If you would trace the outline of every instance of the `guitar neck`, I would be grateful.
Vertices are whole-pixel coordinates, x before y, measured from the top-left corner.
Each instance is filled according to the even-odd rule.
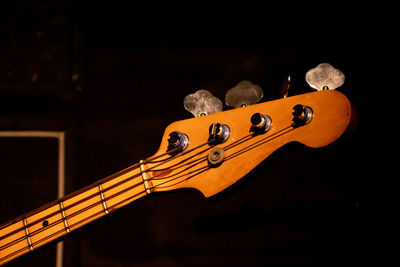
[[[350,102],[342,93],[326,90],[296,96],[185,120],[172,123],[166,129],[158,151],[153,157],[132,166],[69,195],[6,223],[0,227],[0,265],[69,233],[94,220],[104,216],[129,203],[152,192],[165,191],[181,188],[195,188],[208,197],[220,192],[244,176],[277,149],[290,142],[299,142],[310,147],[320,147],[328,145],[341,136],[347,128],[353,115]],[[264,124],[254,123],[252,117],[262,116]],[[270,122],[269,126],[265,129],[268,117]]]
[[[151,181],[147,181],[144,161],[143,161],[97,182],[51,203],[8,222],[0,226],[0,265],[1,265],[21,255],[34,250],[77,229],[126,205],[139,198],[143,197],[151,192]]]

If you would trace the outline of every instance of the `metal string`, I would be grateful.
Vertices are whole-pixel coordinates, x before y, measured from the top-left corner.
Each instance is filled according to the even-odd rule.
[[[158,180],[171,178],[170,179],[150,189],[159,188],[165,188],[173,186],[187,180],[211,167],[211,164],[204,166],[175,177],[173,177],[189,169],[198,164],[200,160],[204,159],[208,156],[203,156],[174,168],[177,169],[184,166],[190,166],[173,175],[161,178],[155,176],[148,179],[149,180],[156,179]],[[289,126],[279,131],[252,144],[226,157],[226,161],[262,144],[278,137],[291,131],[293,128],[285,132],[282,131],[291,128]],[[206,142],[206,143],[167,159],[163,161],[159,164],[145,171],[149,171],[171,160],[189,153],[206,144],[210,143],[210,141]],[[246,139],[253,136],[249,134],[222,148],[227,150],[250,139]],[[134,185],[124,189],[113,195],[105,198],[105,201],[115,197],[143,184],[143,181]],[[64,219],[69,219],[90,209],[100,204],[99,203],[95,203],[69,215]],[[121,181],[109,187],[102,191],[105,192],[130,180],[141,175],[143,173],[139,173]],[[66,210],[102,193],[98,192],[76,202],[64,208]],[[63,222],[63,219],[56,221],[46,227],[41,228],[31,233],[30,236],[33,236],[61,222]],[[144,190],[128,198],[113,205],[107,208],[112,212],[112,208],[146,192],[146,190]],[[104,212],[103,210],[102,210],[72,225],[69,225],[70,228],[74,226],[82,223]],[[33,245],[43,242],[48,239],[65,231],[64,228],[59,231],[37,241]],[[31,226],[52,216],[59,213],[58,211],[46,216],[27,225],[27,227]],[[144,161],[145,163],[155,162],[154,159],[159,158],[172,152],[170,151]],[[188,175],[192,175],[185,179],[177,182],[171,185],[163,186],[162,185],[173,181]],[[26,238],[25,236],[20,238],[9,243],[1,248],[1,250]],[[179,165],[186,161],[186,159],[172,166]],[[24,227],[12,232],[18,232],[25,229]],[[133,170],[133,166],[139,166],[140,163],[127,168]],[[27,247],[15,253],[18,253],[29,248]],[[92,188],[100,184],[98,181]],[[9,234],[0,238],[1,239],[11,235]],[[5,257],[10,257],[14,254]],[[195,155],[189,158],[189,159],[195,156]],[[272,136],[277,135],[276,137]]]
[[[88,200],[112,189],[133,179],[142,175],[142,173],[140,173],[129,177],[113,185],[108,187],[104,190],[95,193],[77,201],[63,208],[64,211]],[[119,175],[130,171],[134,169],[144,163],[153,163],[153,160],[172,153],[178,149],[173,149],[157,156],[153,157],[131,166],[126,169],[119,172],[109,177],[115,178]],[[23,231],[26,227],[30,227],[55,215],[61,211],[56,211],[43,217],[9,233],[0,237],[0,240],[8,237],[18,232]],[[187,151],[182,152],[163,161],[163,163],[159,164],[148,169],[145,171],[149,171],[154,168],[179,157],[189,153],[209,143],[211,141],[207,141],[207,142],[191,149]],[[33,232],[31,232],[29,236],[33,236],[56,225],[61,222],[63,222],[64,218],[63,218]],[[67,220],[98,205],[98,203],[95,203],[65,217]],[[140,182],[123,190],[105,199],[108,200],[139,186],[143,184],[143,182]],[[0,248],[1,250],[10,246],[26,238],[25,235],[21,237],[12,241]],[[89,190],[111,179],[108,177],[97,182],[85,189]],[[32,216],[38,213],[47,208],[47,205],[46,208],[41,209],[36,212],[29,215]],[[1,229],[6,227],[10,224],[5,224]],[[70,197],[66,196],[65,198],[59,200],[67,199]],[[142,193],[146,191],[140,192]]]

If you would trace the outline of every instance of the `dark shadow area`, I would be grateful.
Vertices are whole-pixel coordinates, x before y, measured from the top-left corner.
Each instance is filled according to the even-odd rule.
[[[157,150],[165,128],[172,122],[193,117],[183,107],[184,96],[204,88],[223,101],[226,91],[242,80],[249,80],[263,88],[263,102],[280,98],[281,87],[288,74],[292,77],[289,96],[311,92],[304,78],[306,72],[320,63],[327,62],[343,71],[346,77],[344,85],[338,89],[348,97],[358,111],[358,122],[354,132],[323,148],[311,149],[298,144],[289,144],[279,149],[245,177],[218,195],[206,199],[198,192],[190,189],[151,195],[79,231],[64,239],[64,266],[239,266],[285,264],[385,264],[393,254],[388,244],[392,237],[390,183],[388,146],[392,154],[397,152],[385,130],[390,117],[390,90],[394,91],[387,65],[395,53],[393,18],[389,8],[379,4],[321,3],[317,5],[263,3],[259,1],[80,1],[74,0],[40,1],[17,0],[5,2],[0,10],[0,130],[40,130],[65,131],[67,144],[66,193],[79,189],[154,154]],[[55,200],[43,197],[54,186],[37,178],[44,171],[46,179],[53,179],[52,168],[42,164],[38,171],[33,168],[43,152],[49,160],[57,160],[49,154],[53,151],[49,144],[26,143],[1,140],[1,213],[1,223],[30,209],[30,205]],[[55,266],[54,259],[43,255],[41,251],[15,261],[19,267],[38,261],[43,266]],[[55,243],[42,250],[54,256]],[[28,147],[28,152],[19,151],[11,145]],[[14,170],[24,173],[13,179]]]

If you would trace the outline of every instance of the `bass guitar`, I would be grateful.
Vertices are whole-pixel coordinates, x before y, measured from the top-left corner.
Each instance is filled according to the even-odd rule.
[[[324,90],[285,98],[175,122],[166,128],[158,150],[154,155],[144,159],[129,167],[66,196],[0,225],[0,265],[26,254],[87,224],[104,216],[108,216],[118,209],[138,199],[157,192],[186,188],[194,188],[200,191],[205,197],[209,197],[227,188],[248,173],[277,149],[290,142],[298,142],[310,147],[316,148],[328,145],[340,137],[348,127],[351,120],[353,111],[349,101],[340,91]]]

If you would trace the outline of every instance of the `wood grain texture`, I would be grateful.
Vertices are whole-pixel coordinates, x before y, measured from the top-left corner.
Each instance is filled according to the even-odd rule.
[[[102,187],[103,199],[100,196],[99,182],[81,190],[66,196],[59,200],[48,204],[40,208],[8,222],[0,226],[0,265],[40,247],[73,231],[90,222],[102,217],[135,200],[146,195],[145,190],[139,168],[134,168],[129,171],[123,171],[109,177],[113,179],[103,179]],[[26,220],[26,226],[22,221]]]
[[[196,188],[207,197],[214,195],[231,185],[249,172],[274,151],[289,142],[299,142],[311,147],[326,146],[341,136],[348,126],[352,117],[351,104],[344,95],[336,91],[321,91],[268,102],[191,119],[174,122],[166,128],[159,150],[154,156],[91,185],[23,216],[8,222],[0,226],[0,265],[62,236],[131,202],[152,192],[172,190],[180,188]],[[169,134],[174,131],[180,131],[188,136],[190,143],[185,152],[174,155],[166,154]],[[213,123],[220,123],[230,126],[230,137],[226,142],[218,145],[206,143],[209,138],[208,128]],[[298,104],[311,107],[313,111],[313,119],[307,125],[296,127],[292,125],[292,108]],[[252,134],[250,118],[256,112],[269,115],[272,120],[272,127],[267,133],[256,135]],[[221,164],[213,167],[208,163],[207,156],[216,147],[221,148],[225,158]]]
[[[163,174],[156,172],[156,164],[148,164],[148,168],[153,169],[149,176],[157,176],[152,180],[154,187],[153,191],[163,191],[181,188],[195,188],[202,192],[206,197],[212,196],[226,188],[248,173],[273,152],[289,142],[300,142],[307,146],[316,148],[328,145],[340,137],[349,125],[352,111],[350,102],[343,94],[337,91],[329,90],[304,94],[291,97],[231,110],[206,116],[174,122],[166,128],[160,147],[156,155],[162,154],[167,150],[169,133],[173,131],[179,131],[184,133],[189,137],[190,143],[188,150],[206,142],[209,136],[208,129],[212,123],[222,123],[228,125],[232,132],[226,143],[217,145],[223,148],[235,144],[225,150],[225,160],[220,166],[213,168],[206,168],[208,163],[206,158],[200,158],[207,156],[212,146],[207,145],[183,156],[170,161],[162,166]],[[244,141],[235,142],[250,134],[250,117],[257,112],[269,115],[272,120],[272,127],[267,133],[249,138]],[[313,109],[314,117],[309,124],[297,128],[291,127],[292,121],[292,108],[297,104],[307,105]],[[183,165],[196,159],[200,159],[193,164]],[[189,173],[202,167],[205,168],[197,172]]]

